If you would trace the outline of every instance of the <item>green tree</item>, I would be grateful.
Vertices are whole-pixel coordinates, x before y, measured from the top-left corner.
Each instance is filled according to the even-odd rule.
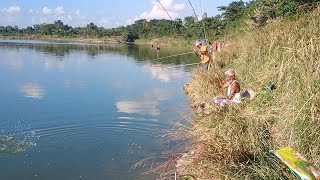
[[[246,9],[247,8],[245,3],[241,0],[239,1],[235,1],[231,3],[227,6],[220,6],[219,5],[218,10],[222,12],[222,16],[227,22],[234,21],[241,19]]]

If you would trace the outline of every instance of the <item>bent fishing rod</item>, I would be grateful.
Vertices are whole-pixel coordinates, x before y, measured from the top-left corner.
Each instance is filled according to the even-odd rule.
[[[185,37],[183,31],[182,33],[180,28],[178,28],[178,30],[182,36],[188,43],[193,49],[194,50],[195,50],[193,46],[190,42],[190,40]],[[158,2],[166,13],[171,20],[173,23],[174,21],[168,12],[165,8],[160,1],[161,0],[157,0]],[[192,4],[190,0],[188,0],[189,3],[192,9],[196,19],[198,22],[198,17]],[[203,22],[204,34],[204,35],[206,39],[206,34],[204,24]]]
[[[199,21],[199,19],[192,4],[190,0],[188,0],[189,3],[192,9],[194,14],[197,21]],[[204,21],[202,21],[203,30],[204,36],[204,37],[207,41],[206,37],[207,38],[206,34],[206,30]],[[202,19],[205,19],[203,17],[202,15]]]
[[[175,21],[173,19],[165,8],[160,1],[161,0],[157,0],[158,2],[166,13],[171,20],[173,22]],[[180,28],[178,29],[183,38],[187,41],[190,46],[193,47],[193,46],[190,42],[190,40],[189,40],[185,37],[183,33],[181,33]]]
[[[194,47],[190,42],[190,40],[189,40],[185,37],[183,33],[182,34],[180,28],[178,28],[178,30],[182,36],[188,43],[193,49],[195,52],[196,50],[195,51]],[[166,13],[171,20],[173,23],[174,21],[168,12],[165,8],[160,1],[161,0],[157,0],[158,2]],[[196,54],[199,58],[201,61],[201,57],[197,54]],[[190,0],[189,2],[191,3]]]
[[[189,1],[191,0],[188,0],[189,3],[192,9],[195,16],[196,20],[198,20],[198,17],[195,11],[191,2]]]

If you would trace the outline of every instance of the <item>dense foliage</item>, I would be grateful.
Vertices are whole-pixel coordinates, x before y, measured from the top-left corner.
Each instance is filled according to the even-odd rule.
[[[98,27],[92,22],[83,27],[72,27],[63,23],[60,19],[51,24],[37,24],[24,28],[18,28],[18,26],[0,26],[0,35],[45,35],[59,37],[110,37],[115,36],[120,37],[124,40],[132,42],[140,38],[150,38],[166,36],[178,36],[198,38],[218,37],[224,34],[228,29],[237,27],[246,20],[250,20],[257,26],[262,26],[267,24],[268,20],[280,17],[292,16],[300,12],[311,11],[320,0],[254,0],[248,3],[241,1],[235,1],[226,6],[217,7],[221,14],[213,17],[208,17],[205,12],[201,20],[197,20],[195,17],[191,16],[186,17],[183,19],[178,18],[174,20],[156,19],[148,21],[145,19],[136,20],[132,25],[122,26],[115,28],[110,28]]]

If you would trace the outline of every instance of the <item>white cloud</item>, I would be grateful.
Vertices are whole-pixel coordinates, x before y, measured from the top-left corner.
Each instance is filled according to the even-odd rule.
[[[1,12],[12,14],[15,13],[19,13],[21,10],[22,9],[18,6],[12,6],[10,7],[1,9]]]
[[[42,8],[42,12],[44,15],[48,15],[52,14],[52,9],[51,9],[46,6]]]
[[[56,13],[54,14],[61,15],[65,13],[64,11],[64,8],[62,6],[58,6],[55,10],[54,12]]]
[[[28,11],[31,15],[34,11],[33,9],[29,9]]]
[[[134,23],[135,20],[131,19],[127,19],[126,21],[126,25],[130,25]],[[137,18],[136,19],[137,21]]]
[[[54,10],[49,8],[49,7],[46,6],[42,8],[42,13],[45,15],[52,15],[50,14],[57,15],[61,15],[65,14],[64,7],[62,6],[57,6]]]
[[[152,2],[153,6],[151,10],[146,12],[144,12],[137,16],[133,19],[129,19],[125,22],[128,24],[132,24],[135,21],[139,19],[144,19],[148,20],[155,19],[170,19],[170,17],[173,19],[177,18],[178,17],[180,12],[186,9],[187,5],[183,3],[179,4],[173,2],[175,1],[172,0],[160,0],[160,1],[163,6],[163,7],[157,1],[154,1]],[[164,7],[167,10],[168,14],[166,12],[163,8]]]
[[[101,18],[99,21],[98,19],[97,25],[102,26],[107,26],[111,21],[111,19],[110,18],[106,18],[105,17]]]
[[[76,10],[75,13],[75,15],[80,16],[80,10]]]
[[[32,17],[32,22],[33,24],[52,23],[57,20],[59,20],[63,21],[64,24],[67,24],[73,26],[84,26],[86,21],[87,22],[88,22],[87,18],[81,14],[80,10],[78,10],[66,11],[63,6],[58,6],[54,8],[51,8],[46,6],[41,9],[41,13],[40,14],[34,13],[37,14]],[[33,10],[33,12],[38,12],[35,10]]]

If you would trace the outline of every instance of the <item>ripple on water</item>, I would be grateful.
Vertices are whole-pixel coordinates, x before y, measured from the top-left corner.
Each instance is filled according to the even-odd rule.
[[[41,141],[46,141],[55,139],[60,137],[64,138],[65,137],[75,136],[77,137],[81,136],[90,137],[91,134],[95,134],[95,136],[108,133],[113,134],[112,132],[127,132],[132,131],[130,132],[141,134],[141,136],[149,135],[156,132],[156,130],[161,128],[157,119],[148,118],[126,117],[118,117],[115,119],[108,119],[104,116],[100,116],[96,117],[90,116],[90,121],[82,123],[68,124],[61,124],[57,126],[47,127],[40,128],[36,130],[36,135],[41,137]]]
[[[5,153],[14,154],[24,152],[30,149],[35,147],[37,145],[36,142],[37,141],[39,137],[36,137],[34,131],[30,131],[30,132],[18,134],[10,135],[0,135],[0,153]]]

